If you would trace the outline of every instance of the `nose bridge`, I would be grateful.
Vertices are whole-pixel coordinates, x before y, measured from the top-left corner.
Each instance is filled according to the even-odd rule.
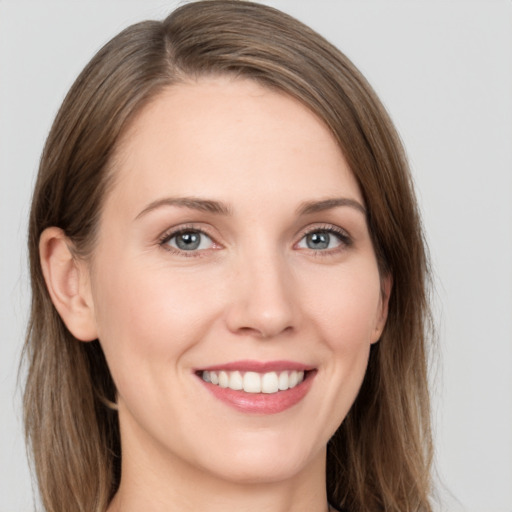
[[[262,337],[272,337],[295,327],[295,305],[293,299],[293,278],[286,257],[277,245],[270,243],[266,240],[258,244],[252,244],[244,250],[240,250],[237,259],[233,282],[233,297],[228,317],[231,330],[247,332],[251,332]]]

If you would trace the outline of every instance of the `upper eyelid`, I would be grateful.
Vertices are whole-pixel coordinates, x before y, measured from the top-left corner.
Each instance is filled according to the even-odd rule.
[[[215,241],[212,236],[211,236],[206,232],[202,230],[196,229],[182,229],[175,231],[171,231],[166,237],[164,234],[164,240],[170,240],[176,237],[185,233],[193,232],[200,233],[200,234],[205,236],[214,242],[216,242]]]
[[[164,231],[157,237],[160,242],[170,239],[175,236],[188,231],[194,231],[199,232],[207,236],[217,243],[215,239],[215,235],[211,233],[210,229],[206,228],[203,226],[199,227],[192,223],[188,224],[180,225],[169,228]]]
[[[348,238],[352,239],[352,236],[348,230],[337,225],[333,224],[325,224],[319,223],[319,224],[307,227],[303,229],[299,232],[300,239],[305,236],[311,233],[318,231],[325,231],[346,236]]]

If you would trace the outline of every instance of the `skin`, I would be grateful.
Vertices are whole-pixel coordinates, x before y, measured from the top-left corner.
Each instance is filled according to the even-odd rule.
[[[330,131],[316,116],[296,100],[250,81],[220,77],[173,86],[159,95],[134,120],[119,145],[114,164],[115,183],[106,200],[93,257],[87,262],[72,259],[64,235],[56,227],[45,231],[41,239],[41,260],[52,298],[70,331],[83,342],[99,337],[117,388],[122,445],[122,481],[108,512],[181,510],[185,511],[326,511],[325,470],[326,444],[347,413],[356,396],[366,370],[370,346],[378,340],[386,319],[390,282],[379,273],[366,222],[361,191]],[[260,361],[293,360],[317,369],[309,392],[297,405],[273,415],[240,412],[212,396],[194,372],[199,368],[247,359]],[[173,231],[182,228],[205,231],[200,247],[192,251],[178,250]],[[157,201],[186,197],[219,202],[228,212],[221,213]],[[341,230],[341,237],[331,232],[328,249],[311,248],[305,234]],[[326,207],[325,199],[348,198],[352,204]],[[319,211],[298,212],[305,204],[325,201]]]

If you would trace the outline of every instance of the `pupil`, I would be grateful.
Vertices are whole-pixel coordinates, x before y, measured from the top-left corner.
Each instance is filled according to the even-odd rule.
[[[181,234],[176,237],[176,244],[180,249],[185,250],[193,250],[198,248],[200,244],[200,236],[198,233],[190,232],[186,232]]]
[[[328,248],[330,240],[330,234],[323,232],[318,232],[307,235],[307,242],[308,248],[315,249],[324,249]]]

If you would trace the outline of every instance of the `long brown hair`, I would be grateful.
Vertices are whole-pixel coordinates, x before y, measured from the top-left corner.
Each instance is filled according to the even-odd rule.
[[[139,111],[166,86],[205,75],[228,74],[251,79],[295,97],[320,117],[334,134],[362,190],[367,208],[368,223],[381,273],[392,275],[393,283],[387,323],[380,341],[372,346],[368,368],[360,393],[345,420],[327,445],[327,493],[332,504],[356,512],[395,512],[430,511],[429,499],[432,450],[427,380],[428,268],[420,221],[408,167],[400,141],[386,112],[370,86],[346,56],[305,25],[270,7],[237,0],[210,0],[183,5],[162,22],[149,20],[129,27],[105,45],[87,65],[66,96],[47,139],[34,192],[29,229],[29,247],[32,288],[32,308],[25,349],[28,373],[24,397],[25,424],[43,503],[48,512],[76,511],[103,512],[119,486],[121,450],[117,415],[107,404],[115,399],[115,389],[98,340],[82,344],[69,333],[53,306],[44,282],[37,248],[42,230],[53,225],[62,228],[82,258],[94,249],[95,232],[110,179],[113,155],[123,130]]]

